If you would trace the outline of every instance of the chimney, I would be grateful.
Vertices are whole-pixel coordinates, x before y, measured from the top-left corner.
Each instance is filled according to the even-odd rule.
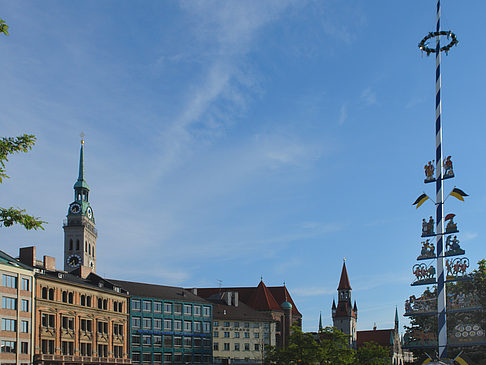
[[[19,249],[19,261],[22,263],[33,267],[34,265],[35,267],[36,246],[31,246],[29,247],[23,247]]]
[[[238,307],[239,301],[239,293],[236,291],[232,293],[233,295],[233,302],[232,304],[236,307]]]
[[[89,267],[81,266],[78,268],[80,269],[79,274],[82,279],[86,279],[88,276],[92,271],[93,270]]]
[[[224,292],[223,295],[223,300],[226,304],[230,306],[231,304],[231,292]]]
[[[44,256],[44,269],[50,271],[54,271],[56,270],[55,263],[55,258],[53,257],[48,256]]]
[[[198,292],[197,288],[193,288],[191,289],[192,293],[192,294],[197,295],[199,294],[197,294]]]

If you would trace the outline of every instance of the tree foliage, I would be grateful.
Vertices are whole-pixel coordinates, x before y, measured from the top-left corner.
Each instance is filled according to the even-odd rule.
[[[8,26],[3,19],[0,19],[0,33],[2,33],[6,35],[9,35],[8,30],[9,27]]]
[[[4,179],[9,178],[5,170],[6,162],[8,162],[8,156],[11,154],[29,151],[35,143],[36,139],[34,135],[29,135],[25,134],[18,137],[4,137],[0,139],[0,183],[3,183]],[[0,226],[8,227],[14,224],[19,224],[23,226],[28,230],[35,229],[44,229],[42,224],[46,223],[39,218],[26,214],[24,209],[11,207],[7,208],[0,207]]]
[[[374,342],[367,342],[357,350],[357,359],[356,364],[363,365],[388,365],[390,362],[389,349],[386,348]]]
[[[350,337],[334,327],[327,327],[319,332],[319,344],[322,351],[322,357],[319,364],[325,364],[342,365],[353,364],[355,360],[356,351],[352,349],[348,348],[348,338]]]
[[[335,328],[327,327],[317,334],[304,333],[297,327],[292,327],[292,333],[289,339],[289,344],[285,349],[274,347],[268,348],[265,358],[265,365],[275,365],[273,364],[284,365],[296,364],[305,365],[322,365],[326,364],[339,365],[350,365],[354,363],[355,359],[355,351],[347,347],[347,336]]]

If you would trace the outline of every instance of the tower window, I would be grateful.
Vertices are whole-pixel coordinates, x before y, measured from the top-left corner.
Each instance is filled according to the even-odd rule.
[[[72,238],[69,242],[69,250],[72,250],[73,248],[73,242]]]
[[[76,250],[79,250],[80,248],[80,243],[78,239],[76,242]]]
[[[84,247],[84,251],[87,252],[88,246],[87,248],[88,245],[86,240]]]

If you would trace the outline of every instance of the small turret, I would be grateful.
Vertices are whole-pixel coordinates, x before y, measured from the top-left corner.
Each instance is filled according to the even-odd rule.
[[[399,323],[398,310],[396,306],[395,319],[395,329],[398,333],[399,329]]]

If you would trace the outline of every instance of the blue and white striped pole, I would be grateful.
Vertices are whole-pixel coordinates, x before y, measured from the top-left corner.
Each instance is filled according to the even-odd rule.
[[[437,252],[437,270],[438,296],[437,300],[438,316],[438,345],[439,359],[444,359],[447,355],[447,334],[446,311],[446,294],[444,265],[444,247],[443,242],[444,224],[443,203],[444,201],[442,183],[443,164],[442,153],[442,136],[441,113],[441,75],[440,66],[441,62],[440,39],[440,34],[436,38],[436,203],[436,226],[437,240],[436,244]],[[440,32],[440,0],[437,0],[437,27],[436,31]]]

